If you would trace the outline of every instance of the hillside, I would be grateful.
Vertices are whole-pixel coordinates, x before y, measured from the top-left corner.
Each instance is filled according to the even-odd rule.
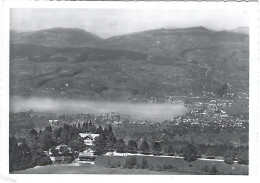
[[[11,31],[11,37],[10,35],[11,45],[12,43],[19,44],[30,44],[46,46],[53,47],[77,47],[92,46],[102,41],[103,39],[93,34],[81,29],[63,28],[51,28],[53,29],[48,29],[36,31],[28,32],[21,32]]]
[[[206,47],[222,43],[244,43],[248,42],[248,36],[243,34],[223,31],[212,31],[207,29],[203,27],[191,27],[193,28],[175,29],[166,29],[164,28],[146,31],[129,34],[110,38],[105,41],[109,47],[143,51],[144,52],[152,56],[161,56],[178,57],[178,55],[183,49],[187,49],[201,47]]]
[[[195,27],[182,29],[158,29],[117,36],[104,40],[82,30],[57,28],[27,33],[21,33],[11,32],[10,61],[11,65],[10,82],[11,95],[34,96],[44,96],[68,98],[82,98],[102,100],[138,101],[157,100],[170,96],[199,96],[218,97],[218,91],[224,83],[229,83],[233,92],[237,95],[244,93],[248,94],[249,76],[249,42],[248,35],[239,33],[209,30],[203,27]]]

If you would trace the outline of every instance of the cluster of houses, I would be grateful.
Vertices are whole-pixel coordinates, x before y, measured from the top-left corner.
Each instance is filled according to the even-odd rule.
[[[83,133],[79,133],[80,136],[84,139],[84,143],[86,146],[86,147],[83,152],[78,152],[78,156],[77,157],[74,161],[76,163],[85,163],[94,164],[95,158],[94,151],[92,150],[93,142],[95,139],[95,138],[99,136],[99,134]],[[55,164],[62,164],[69,163],[72,161],[72,157],[73,153],[71,149],[66,145],[62,144],[57,146],[56,145],[55,149],[57,153],[55,154],[52,153],[52,149],[49,149],[49,151],[47,153],[54,165]],[[66,151],[66,153],[63,152]]]
[[[175,118],[172,121],[179,125],[180,122],[189,123],[192,125],[198,125],[207,126],[212,123],[218,124],[219,126],[224,127],[240,127],[245,128],[245,126],[248,122],[248,120],[246,119],[230,116],[227,112],[222,109],[224,108],[228,108],[232,107],[233,103],[233,102],[227,99],[215,100],[216,99],[205,102],[197,101],[187,105],[186,106],[190,108],[190,113],[187,115]]]

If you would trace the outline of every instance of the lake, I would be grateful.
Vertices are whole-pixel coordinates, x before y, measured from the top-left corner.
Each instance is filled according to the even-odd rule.
[[[43,112],[59,114],[68,113],[68,114],[75,113],[85,113],[98,115],[112,112],[127,116],[130,118],[138,120],[146,120],[159,121],[168,120],[174,117],[178,116],[183,115],[189,112],[189,109],[185,107],[183,103],[176,104],[164,103],[141,103],[119,102],[112,102],[90,101],[83,100],[63,99],[55,99],[39,97],[24,98],[19,96],[15,96],[10,98],[10,111],[16,112],[27,111],[31,109],[38,112]]]

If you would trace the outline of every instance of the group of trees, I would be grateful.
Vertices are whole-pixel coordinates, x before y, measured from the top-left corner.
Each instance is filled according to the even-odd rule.
[[[56,153],[55,147],[61,144],[65,145],[69,148],[71,148],[72,152],[79,152],[84,150],[86,146],[83,138],[79,136],[79,133],[84,133],[88,132],[101,134],[101,136],[106,136],[110,141],[113,145],[117,141],[113,133],[111,126],[103,129],[101,126],[97,127],[91,121],[76,125],[72,125],[64,124],[61,128],[52,129],[50,126],[45,128],[44,130],[40,130],[39,132],[34,129],[28,131],[24,138],[20,138],[10,137],[9,146],[10,144],[10,171],[18,170],[36,166],[41,165],[51,164],[52,163],[49,157],[45,152],[51,150],[54,156],[64,155],[64,156],[68,154],[68,149],[59,149],[63,154]]]
[[[213,159],[218,156],[220,157],[224,157],[224,161],[229,164],[231,164],[236,160],[241,164],[248,164],[248,147],[238,146],[240,147],[234,147],[230,145],[206,145],[204,144],[194,145],[188,142],[184,142],[180,145],[176,146],[170,143],[165,143],[161,141],[153,141],[150,145],[146,140],[142,141],[139,145],[135,140],[130,140],[126,142],[122,139],[116,139],[111,129],[107,135],[101,133],[100,137],[96,138],[94,145],[95,155],[101,155],[107,152],[115,151],[119,153],[127,153],[125,152],[134,153],[140,152],[143,154],[150,154],[159,155],[163,154],[172,155],[181,154],[184,158],[185,161],[189,162],[194,161],[198,158],[203,154],[209,159]]]
[[[9,170],[11,171],[20,170],[33,167],[38,165],[41,166],[47,165],[52,163],[52,162],[48,156],[40,149],[33,149],[28,146],[25,139],[15,139],[14,137],[10,137],[9,140]]]
[[[239,164],[244,164],[248,165],[249,161],[249,157],[248,150],[249,149],[243,148],[236,151],[233,149],[227,150],[224,155],[223,158],[224,158],[224,162],[228,164],[233,164],[236,159]]]
[[[119,161],[112,163],[109,160],[107,163],[107,167],[114,168],[134,169],[146,169],[160,171],[166,170],[170,170],[174,169],[176,172],[176,167],[172,167],[174,166],[170,163],[169,164],[165,164],[162,166],[159,164],[156,165],[158,166],[153,165],[154,163],[149,162],[145,159],[147,158],[142,158],[142,161],[138,160],[136,156],[129,156],[131,157],[127,157],[124,163],[122,163]]]
[[[97,155],[101,155],[107,152],[115,151],[119,153],[125,153],[127,152],[132,153],[136,153],[140,151],[144,154],[152,154],[150,153],[156,154],[160,154],[162,150],[161,142],[157,141],[154,142],[150,145],[145,139],[138,147],[138,143],[134,140],[130,140],[126,142],[122,139],[116,139],[113,132],[109,130],[108,129],[108,134],[100,133],[100,136],[95,139],[93,149],[95,150],[95,154]]]

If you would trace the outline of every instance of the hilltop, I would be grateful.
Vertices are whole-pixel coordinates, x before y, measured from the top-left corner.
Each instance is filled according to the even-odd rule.
[[[10,41],[11,39],[11,44],[29,44],[40,45],[50,47],[81,47],[92,46],[102,41],[103,39],[96,35],[86,31],[82,29],[70,28],[65,28],[57,27],[59,28],[54,28],[35,31],[27,32],[23,32],[11,31]]]

